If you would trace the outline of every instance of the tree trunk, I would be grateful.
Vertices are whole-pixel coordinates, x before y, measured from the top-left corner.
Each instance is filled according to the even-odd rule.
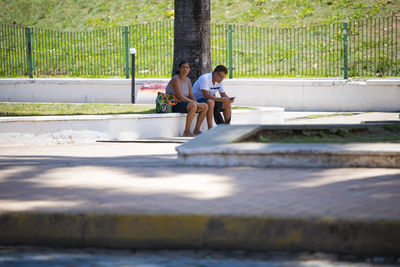
[[[188,61],[192,71],[188,74],[193,84],[200,75],[211,71],[210,33],[210,0],[175,0],[174,38],[174,48],[173,75],[178,68],[178,64],[183,60]]]

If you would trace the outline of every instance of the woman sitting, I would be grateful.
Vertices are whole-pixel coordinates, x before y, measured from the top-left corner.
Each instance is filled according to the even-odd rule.
[[[187,113],[186,123],[184,133],[183,131],[183,136],[190,137],[201,134],[200,128],[203,121],[207,113],[208,107],[206,103],[197,103],[193,95],[192,89],[192,85],[190,80],[187,76],[190,71],[190,67],[187,61],[182,61],[178,66],[177,74],[171,79],[166,88],[166,93],[175,95],[178,99],[178,103],[172,107],[172,111],[180,113]],[[199,113],[195,127],[193,133],[190,130],[191,124],[194,118],[196,112]]]

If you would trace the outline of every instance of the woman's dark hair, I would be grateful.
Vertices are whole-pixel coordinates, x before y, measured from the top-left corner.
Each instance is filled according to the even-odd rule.
[[[178,68],[175,73],[176,74],[180,74],[180,70],[179,70],[182,66],[184,64],[188,64],[188,61],[184,60],[182,61],[178,64]]]
[[[224,72],[226,75],[228,72],[227,68],[223,65],[218,65],[214,70],[213,72]]]

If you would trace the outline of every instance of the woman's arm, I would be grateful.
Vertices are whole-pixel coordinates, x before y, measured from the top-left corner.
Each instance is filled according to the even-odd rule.
[[[196,102],[188,98],[183,95],[181,87],[178,79],[180,78],[176,77],[170,81],[170,84],[174,91],[178,99],[182,102]]]
[[[189,99],[193,100],[193,101],[197,102],[195,98],[194,97],[192,89],[192,85],[190,81],[189,83]]]

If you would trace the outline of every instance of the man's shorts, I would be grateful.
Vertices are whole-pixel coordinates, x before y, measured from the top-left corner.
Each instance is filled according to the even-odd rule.
[[[222,109],[222,105],[223,103],[221,102],[215,102],[214,110],[217,109],[221,111],[224,109]],[[200,103],[207,103],[208,99],[202,98],[195,100]]]
[[[190,103],[188,102],[178,102],[176,105],[172,106],[172,112],[177,113],[187,113],[187,105]]]

